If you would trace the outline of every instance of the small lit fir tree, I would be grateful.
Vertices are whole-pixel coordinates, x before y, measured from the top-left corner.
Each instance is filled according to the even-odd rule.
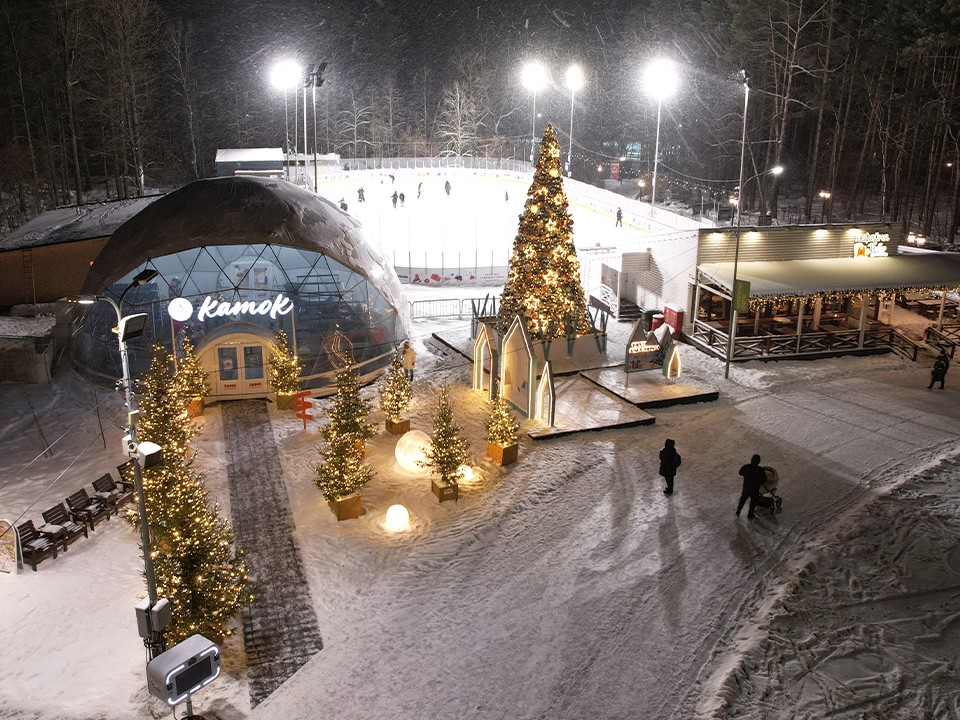
[[[364,462],[366,441],[374,435],[374,428],[367,420],[370,410],[370,404],[360,396],[359,376],[351,364],[337,375],[337,392],[332,405],[327,411],[329,421],[321,430],[325,443],[320,449],[321,461],[316,467],[316,477],[313,481],[327,500],[339,499],[357,491],[370,480],[373,474],[372,468]]]
[[[291,395],[299,391],[301,384],[300,377],[302,368],[294,351],[289,342],[283,326],[278,329],[276,342],[272,345],[269,358],[270,381],[273,388],[278,394]]]
[[[508,408],[506,400],[501,396],[489,403],[489,413],[486,424],[487,438],[490,443],[505,447],[517,443],[519,435],[519,423],[513,417]]]
[[[390,366],[380,386],[380,408],[390,420],[396,422],[400,421],[402,413],[407,409],[411,399],[411,384],[403,367],[402,351],[397,351],[392,358]]]
[[[456,484],[460,476],[460,467],[466,463],[469,458],[469,443],[462,435],[461,429],[453,423],[453,414],[446,386],[441,386],[437,409],[433,422],[433,432],[431,436],[431,446],[425,450],[426,461],[421,462],[421,466],[430,469],[431,473],[443,484]]]
[[[517,315],[525,316],[528,329],[533,337],[540,339],[572,336],[591,331],[591,325],[580,277],[580,268],[573,240],[573,223],[568,210],[568,201],[564,190],[560,161],[560,147],[553,127],[549,125],[545,129],[532,183],[529,189],[514,244],[498,317],[498,330],[503,334]]]
[[[210,390],[206,373],[199,359],[189,338],[184,338],[182,345],[183,349],[183,357],[178,360],[175,375],[178,387],[186,398],[202,398],[210,394]]]
[[[152,543],[152,551],[158,594],[171,602],[174,622],[163,632],[169,645],[197,633],[216,637],[224,633],[224,625],[253,597],[248,585],[249,572],[241,550],[233,550],[234,537],[231,527],[220,515],[220,506],[210,504],[202,474],[192,468],[193,455],[189,447],[190,440],[197,432],[186,411],[187,398],[170,372],[171,356],[158,346],[138,396],[141,418],[138,428],[138,440],[154,442],[163,448],[163,463],[142,471],[145,504]],[[126,517],[131,524],[139,526],[139,513],[130,510]]]

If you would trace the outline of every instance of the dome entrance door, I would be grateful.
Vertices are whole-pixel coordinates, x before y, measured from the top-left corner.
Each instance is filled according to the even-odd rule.
[[[262,343],[225,343],[216,347],[216,355],[217,369],[215,373],[216,395],[221,398],[265,396],[270,392],[270,386],[266,378],[265,357],[265,348]]]

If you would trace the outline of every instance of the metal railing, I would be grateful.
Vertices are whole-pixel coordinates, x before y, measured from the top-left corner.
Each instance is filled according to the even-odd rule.
[[[420,300],[410,302],[410,319],[436,318],[443,317],[473,317],[478,314],[487,315],[496,315],[499,296],[489,296],[482,298],[450,299]]]

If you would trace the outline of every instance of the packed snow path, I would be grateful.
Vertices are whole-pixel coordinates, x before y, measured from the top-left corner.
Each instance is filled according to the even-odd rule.
[[[246,400],[221,403],[233,525],[238,545],[245,548],[257,600],[243,612],[244,645],[248,659],[250,695],[254,706],[268,696],[323,647],[313,602],[304,576],[300,554],[293,536],[294,525],[277,449],[265,400]]]

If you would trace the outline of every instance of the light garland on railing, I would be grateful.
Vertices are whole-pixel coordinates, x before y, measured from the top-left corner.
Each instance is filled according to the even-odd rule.
[[[894,299],[896,295],[909,294],[925,292],[960,292],[960,286],[947,286],[937,285],[922,287],[906,287],[865,290],[856,290],[825,292],[806,295],[781,294],[750,299],[750,311],[755,312],[762,312],[768,308],[799,300],[804,303],[818,298],[825,302],[842,301],[859,298],[866,294],[876,294],[884,301],[889,301]]]

